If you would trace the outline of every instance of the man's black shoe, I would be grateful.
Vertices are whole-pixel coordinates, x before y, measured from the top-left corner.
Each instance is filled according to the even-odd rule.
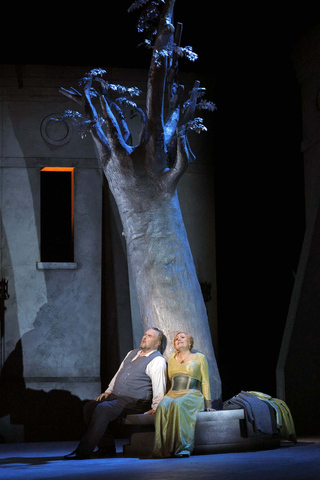
[[[63,457],[64,460],[81,460],[90,459],[91,457],[91,455],[82,455],[80,454],[76,451],[75,451],[68,454]]]
[[[115,449],[111,450],[98,450],[92,453],[92,457],[90,457],[94,459],[103,458],[109,458],[114,457],[117,455]]]

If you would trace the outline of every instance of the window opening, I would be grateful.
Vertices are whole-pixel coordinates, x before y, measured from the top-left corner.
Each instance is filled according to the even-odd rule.
[[[41,215],[41,262],[74,262],[74,167],[46,167],[41,170],[41,191],[40,195]]]

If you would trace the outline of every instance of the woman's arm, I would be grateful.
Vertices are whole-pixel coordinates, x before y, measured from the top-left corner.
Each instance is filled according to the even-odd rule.
[[[211,398],[210,387],[209,374],[209,370],[208,363],[206,358],[203,354],[200,358],[201,358],[200,368],[201,370],[201,376],[202,392],[204,396],[205,402],[205,410],[208,411],[213,411],[215,410],[211,408]]]

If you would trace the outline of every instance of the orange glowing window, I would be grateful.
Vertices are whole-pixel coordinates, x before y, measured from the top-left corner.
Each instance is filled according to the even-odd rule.
[[[42,169],[40,173],[41,185],[40,199],[41,203],[41,262],[74,262],[74,168],[51,167],[47,167]]]

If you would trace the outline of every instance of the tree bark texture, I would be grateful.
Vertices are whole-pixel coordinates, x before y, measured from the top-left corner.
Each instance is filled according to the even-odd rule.
[[[221,384],[212,344],[206,309],[196,272],[181,212],[175,183],[169,170],[163,173],[137,173],[133,165],[121,174],[116,160],[115,166],[110,162],[104,170],[111,190],[117,204],[122,222],[124,235],[126,240],[128,261],[130,264],[137,293],[139,307],[144,329],[156,326],[163,331],[167,339],[167,344],[164,354],[167,359],[173,349],[173,338],[178,331],[187,331],[193,336],[195,343],[194,348],[206,355],[210,369],[211,392],[214,405],[218,406],[221,394]]]

